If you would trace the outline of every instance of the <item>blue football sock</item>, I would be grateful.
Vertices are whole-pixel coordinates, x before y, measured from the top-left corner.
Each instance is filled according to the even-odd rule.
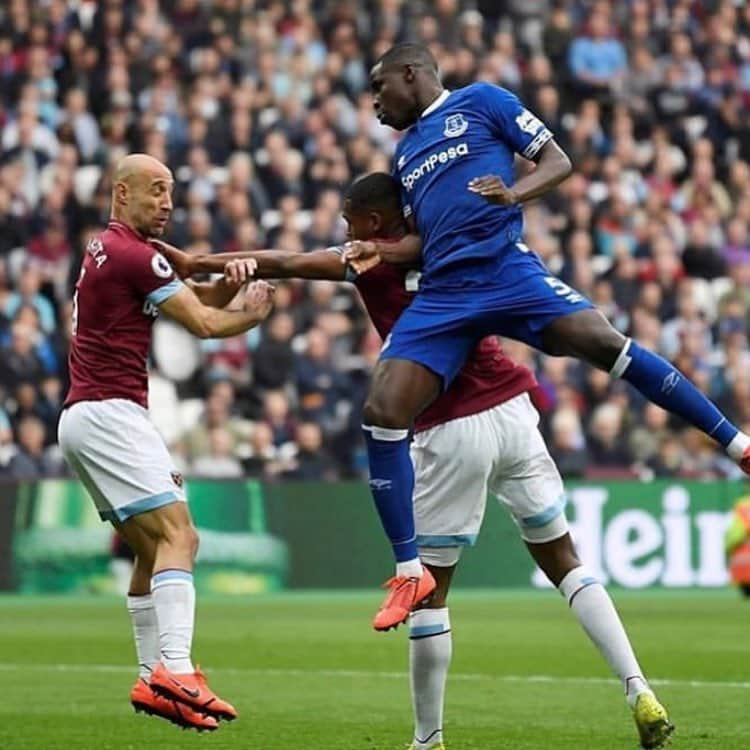
[[[666,360],[629,339],[611,370],[613,377],[621,377],[632,385],[651,401],[696,427],[725,447],[736,437],[739,431],[696,386]]]
[[[397,562],[405,562],[418,558],[413,509],[414,471],[410,456],[408,431],[367,426],[363,426],[368,453],[370,472],[370,489],[383,526],[390,541]]]

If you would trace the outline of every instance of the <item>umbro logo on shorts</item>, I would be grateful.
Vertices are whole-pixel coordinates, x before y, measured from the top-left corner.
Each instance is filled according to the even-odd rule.
[[[391,488],[393,483],[392,480],[386,479],[377,478],[369,479],[369,486],[374,490],[379,491],[386,490]]]
[[[184,479],[182,474],[177,471],[170,472],[170,476],[173,482],[178,488],[182,488],[184,483]]]

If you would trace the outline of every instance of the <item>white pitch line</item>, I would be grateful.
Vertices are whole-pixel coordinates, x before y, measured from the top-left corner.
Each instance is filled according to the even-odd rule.
[[[408,677],[407,672],[354,670],[314,669],[217,668],[209,670],[211,674],[293,677],[314,676],[343,678],[380,679],[397,679],[402,680]],[[448,675],[450,681],[481,682],[495,682],[592,685],[607,684],[615,685],[620,683],[613,678],[578,676],[532,675],[496,675],[477,673],[456,673]],[[0,671],[10,672],[19,671],[78,673],[92,672],[117,674],[122,673],[131,674],[138,670],[133,666],[98,664],[40,664],[0,663]],[[648,680],[652,685],[697,688],[750,689],[750,681],[721,681],[658,678]]]

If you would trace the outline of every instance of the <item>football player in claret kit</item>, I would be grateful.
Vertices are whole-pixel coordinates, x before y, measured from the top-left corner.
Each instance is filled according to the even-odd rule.
[[[416,420],[411,451],[415,474],[414,509],[419,555],[428,577],[437,585],[426,601],[412,602],[412,592],[402,588],[394,603],[409,620],[410,681],[415,719],[413,750],[443,749],[443,713],[445,686],[453,648],[447,594],[462,548],[474,543],[483,520],[488,489],[509,510],[533,558],[565,597],[577,619],[623,685],[645,748],[658,746],[655,740],[672,730],[666,715],[647,684],[616,610],[604,587],[587,573],[578,558],[565,522],[562,480],[538,430],[538,415],[527,392],[537,384],[531,372],[507,359],[493,336],[479,342],[449,388]],[[413,300],[419,284],[419,270],[369,260],[357,269],[341,262],[343,247],[304,253],[272,251],[218,255],[187,255],[167,246],[163,249],[180,275],[224,271],[239,282],[246,277],[241,259],[250,259],[256,276],[272,278],[290,277],[350,281],[355,285],[378,332],[385,340],[397,319]],[[352,240],[395,240],[406,234],[397,184],[389,174],[375,173],[356,180],[346,194],[343,213]]]
[[[198,539],[186,504],[182,478],[147,413],[147,363],[153,321],[160,310],[200,337],[234,336],[258,324],[271,312],[274,289],[263,281],[248,285],[242,312],[221,309],[235,297],[242,286],[222,280],[211,284],[184,284],[149,239],[162,235],[172,212],[172,174],[163,164],[144,154],[130,154],[118,164],[114,178],[111,219],[104,233],[89,242],[74,293],[72,341],[69,362],[71,383],[59,424],[59,443],[66,458],[91,495],[102,519],[110,521],[136,554],[127,601],[133,629],[140,674],[130,694],[133,707],[200,731],[217,729],[219,719],[232,720],[238,715],[232,705],[216,696],[191,660],[195,599],[192,570]]]

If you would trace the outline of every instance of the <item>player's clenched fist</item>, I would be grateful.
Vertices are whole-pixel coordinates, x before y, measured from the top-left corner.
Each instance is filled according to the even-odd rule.
[[[244,299],[244,308],[246,312],[251,312],[256,313],[263,318],[267,317],[273,307],[275,288],[270,284],[264,281],[256,281],[248,285]]]
[[[257,261],[251,257],[244,259],[239,259],[228,261],[224,268],[224,276],[226,280],[234,284],[242,284],[250,280],[254,275],[257,268]]]
[[[378,247],[377,243],[370,241],[360,241],[356,240],[345,243],[342,258],[342,262],[347,263],[356,273],[361,274],[378,265],[381,261],[378,251]]]
[[[501,177],[493,175],[486,175],[481,177],[472,179],[468,184],[469,191],[478,194],[491,203],[504,206],[509,206],[518,203],[517,197],[514,191],[511,187],[506,186]]]

